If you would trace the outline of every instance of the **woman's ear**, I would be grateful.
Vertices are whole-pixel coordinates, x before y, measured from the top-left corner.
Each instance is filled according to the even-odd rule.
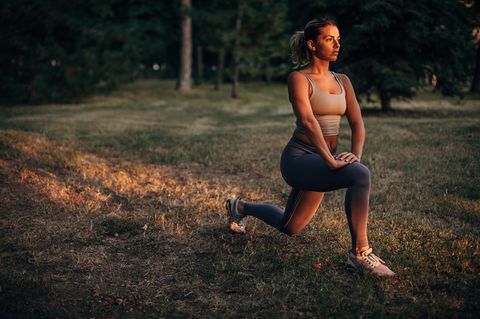
[[[307,41],[306,44],[309,49],[313,51],[317,50],[315,49],[315,45],[313,41],[313,39],[312,41],[311,39]]]

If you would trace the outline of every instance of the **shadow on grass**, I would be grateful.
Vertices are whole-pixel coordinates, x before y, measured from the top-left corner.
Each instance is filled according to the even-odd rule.
[[[2,265],[0,272],[1,291],[0,296],[0,312],[3,318],[49,318],[84,317],[88,316],[89,305],[94,304],[89,289],[82,283],[85,272],[74,266],[71,256],[67,251],[96,244],[97,240],[93,238],[88,239],[88,243],[83,238],[75,238],[75,232],[85,231],[85,223],[70,225],[70,211],[65,207],[44,197],[38,198],[32,194],[33,189],[28,185],[15,181],[11,176],[2,172],[7,178],[0,183],[0,189],[8,189],[13,193],[5,194],[1,198],[6,210],[2,212],[2,226],[1,230],[3,238],[0,248]],[[51,229],[58,228],[57,232]]]

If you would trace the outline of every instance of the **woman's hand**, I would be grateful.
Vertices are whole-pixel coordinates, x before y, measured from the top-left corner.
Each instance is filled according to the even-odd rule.
[[[330,163],[329,162],[329,167],[333,170],[335,170],[343,167],[349,164],[356,162],[360,162],[360,160],[355,154],[348,152],[343,152],[333,157],[334,161]]]
[[[341,168],[349,164],[348,162],[336,159],[334,161],[328,164],[331,170],[336,170]]]
[[[356,162],[360,162],[360,160],[355,154],[348,152],[343,152],[333,157],[337,160],[343,161],[349,164],[352,163]]]

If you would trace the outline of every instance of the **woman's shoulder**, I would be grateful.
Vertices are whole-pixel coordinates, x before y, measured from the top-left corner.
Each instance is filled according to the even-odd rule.
[[[345,81],[350,82],[350,80],[348,76],[346,74],[342,73],[333,72],[336,76],[342,80],[342,82]]]
[[[290,72],[287,79],[288,79],[288,83],[298,82],[299,81],[304,82],[302,81],[307,81],[305,74],[303,74],[302,70],[292,70],[294,71]]]
[[[342,73],[338,73],[334,72],[334,73],[340,80],[344,86],[351,87],[351,82],[349,78],[346,74]]]
[[[296,69],[292,70],[289,74],[288,77],[295,76],[303,75],[302,74],[304,71],[301,69]]]

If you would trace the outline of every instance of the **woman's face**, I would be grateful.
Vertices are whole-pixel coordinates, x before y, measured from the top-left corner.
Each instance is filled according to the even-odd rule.
[[[311,40],[307,40],[307,45],[311,51],[312,54],[322,60],[332,61],[336,61],[339,53],[340,45],[340,36],[339,31],[337,27],[333,25],[328,25],[320,28],[320,33],[317,37],[315,42]]]

